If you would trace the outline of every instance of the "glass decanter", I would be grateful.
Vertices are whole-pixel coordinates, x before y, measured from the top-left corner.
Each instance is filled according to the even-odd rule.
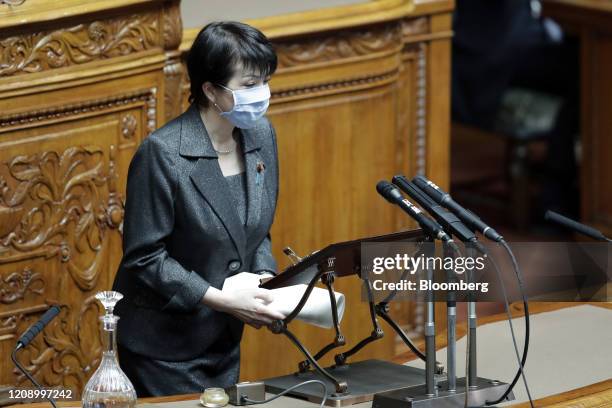
[[[121,369],[118,362],[116,350],[116,328],[119,317],[113,314],[114,306],[124,296],[115,291],[104,291],[96,294],[96,298],[102,303],[106,313],[100,317],[104,350],[99,367],[86,384],[82,397],[82,407],[87,408],[135,408],[137,396],[133,385]]]

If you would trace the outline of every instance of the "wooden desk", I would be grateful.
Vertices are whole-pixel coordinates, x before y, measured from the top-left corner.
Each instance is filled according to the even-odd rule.
[[[612,380],[608,380],[603,382],[534,401],[535,407],[547,407],[560,408],[564,407],[597,408],[612,407]],[[197,400],[200,394],[187,394],[175,396],[139,399],[138,404],[187,401]],[[35,404],[12,405],[11,408],[49,408],[49,403],[34,403]],[[59,402],[57,406],[64,407],[79,407],[80,403],[76,402],[66,403]],[[512,408],[528,408],[530,403],[521,403],[508,406]],[[318,407],[318,404],[310,404],[299,401],[295,401],[296,404],[300,404],[301,407]],[[354,408],[359,408],[370,405],[365,403],[363,404],[353,405]],[[286,408],[292,408],[292,405],[285,405]],[[257,405],[263,408],[267,405]]]
[[[598,408],[608,407],[612,406],[612,380],[608,380],[584,387],[534,401],[535,407],[550,407],[559,408],[563,407]],[[531,405],[528,403],[515,404],[510,407],[514,408],[527,408]]]
[[[612,87],[612,2],[599,0],[544,0],[543,5],[543,13],[560,23],[569,34],[577,36],[580,42],[581,100],[581,135],[582,141],[581,190],[581,215],[582,221],[601,230],[608,236],[612,235],[612,184],[609,179],[612,175],[612,162],[609,158],[612,151]]]
[[[534,402],[536,407],[575,407],[590,408],[612,406],[612,378],[598,383],[539,399]],[[578,305],[572,302],[562,303],[544,303],[532,302],[530,306],[530,313],[535,314],[553,311]],[[190,401],[199,399],[199,394],[187,394],[174,396],[140,399],[138,403],[150,403]],[[289,399],[284,399],[285,404],[273,406],[296,407],[316,407],[317,405]],[[479,325],[497,322],[507,319],[505,313],[486,317],[479,319]],[[417,358],[411,353],[403,353],[393,360],[399,364]],[[48,408],[48,402],[13,406],[21,408]],[[521,304],[514,304],[511,309],[513,317],[519,317],[523,315]],[[438,336],[437,343],[438,348],[445,347],[446,334],[442,333]],[[591,305],[612,310],[612,303],[588,303]],[[79,402],[67,402],[58,404],[64,407],[78,407]],[[459,325],[457,329],[458,339],[465,335],[464,325]],[[518,403],[510,406],[518,408],[527,408],[529,403]],[[369,403],[353,405],[354,408],[370,407]],[[295,405],[289,404],[292,400]]]

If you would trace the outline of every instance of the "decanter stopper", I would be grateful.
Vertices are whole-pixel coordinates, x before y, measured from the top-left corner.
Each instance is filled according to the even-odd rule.
[[[107,315],[112,315],[115,307],[116,303],[124,297],[121,293],[114,291],[104,291],[96,293],[95,298],[101,302],[105,310]]]

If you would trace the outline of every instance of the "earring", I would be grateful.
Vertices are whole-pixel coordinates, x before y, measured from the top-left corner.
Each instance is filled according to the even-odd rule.
[[[214,106],[218,109],[219,113],[222,113],[223,111],[217,103],[213,101],[214,102],[212,102]]]

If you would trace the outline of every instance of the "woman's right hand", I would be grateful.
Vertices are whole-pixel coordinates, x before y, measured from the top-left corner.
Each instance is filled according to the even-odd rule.
[[[274,300],[269,290],[259,288],[241,289],[233,291],[221,291],[215,288],[210,287],[204,296],[203,303],[216,310],[230,314],[247,324],[259,329],[263,325],[269,325],[275,320],[284,319],[286,316],[279,312],[271,309],[268,305]]]

